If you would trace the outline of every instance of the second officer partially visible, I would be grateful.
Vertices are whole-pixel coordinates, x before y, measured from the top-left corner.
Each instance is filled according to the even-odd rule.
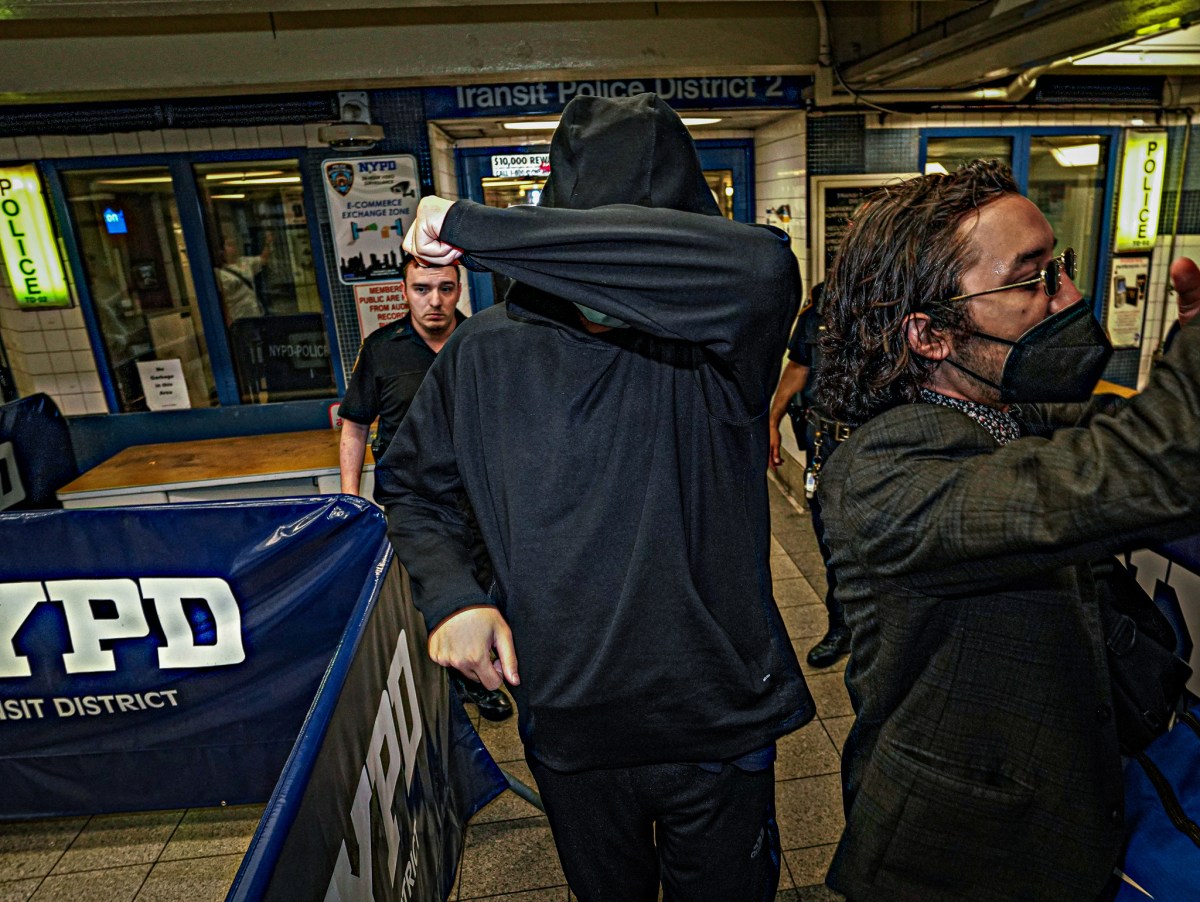
[[[782,465],[780,426],[786,412],[791,422],[797,441],[806,451],[806,495],[814,531],[825,567],[827,586],[825,601],[828,617],[828,627],[825,634],[806,656],[807,663],[814,668],[829,667],[850,652],[850,631],[845,622],[841,603],[835,598],[836,578],[828,566],[829,550],[824,540],[820,505],[814,491],[823,464],[850,432],[850,427],[824,414],[816,404],[815,396],[820,360],[820,339],[823,329],[823,282],[813,287],[810,299],[801,309],[787,346],[787,362],[772,402],[770,421],[770,463],[773,469]]]

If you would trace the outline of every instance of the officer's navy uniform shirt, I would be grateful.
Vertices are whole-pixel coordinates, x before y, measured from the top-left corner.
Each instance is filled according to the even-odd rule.
[[[383,325],[364,340],[339,411],[340,418],[363,425],[369,425],[379,416],[378,436],[373,445],[373,452],[378,455],[386,448],[409,407],[416,392],[437,355],[413,328],[410,314],[400,319]],[[456,311],[456,321],[461,323],[464,317]]]

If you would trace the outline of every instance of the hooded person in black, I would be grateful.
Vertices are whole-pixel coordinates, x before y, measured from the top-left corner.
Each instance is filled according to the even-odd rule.
[[[801,286],[788,238],[779,231],[719,217],[688,133],[662,100],[649,94],[617,101],[586,97],[568,104],[551,146],[551,172],[540,206],[498,209],[425,197],[405,248],[430,264],[462,260],[515,279],[504,305],[485,310],[460,325],[437,358],[376,473],[376,498],[386,507],[391,538],[430,631],[430,656],[494,687],[507,680],[518,702],[519,726],[571,889],[583,900],[655,900],[661,876],[666,900],[771,900],[778,877],[778,838],[773,816],[773,740],[812,719],[813,705],[771,594],[766,466],[768,404]],[[485,597],[472,580],[470,533],[458,499],[468,497],[494,565],[495,585]]]

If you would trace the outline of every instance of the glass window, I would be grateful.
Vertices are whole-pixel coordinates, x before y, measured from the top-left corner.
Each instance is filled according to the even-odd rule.
[[[312,255],[299,166],[295,159],[201,164],[194,165],[217,289],[242,403],[252,403],[336,396],[336,390],[325,323]]]
[[[1104,136],[1072,135],[1068,136],[1036,136],[1031,137],[1028,196],[1041,210],[1054,230],[1059,250],[1074,246],[1081,256],[1081,263],[1075,283],[1086,299],[1095,299],[1094,280],[1098,259],[1108,154],[1108,138]]]
[[[539,201],[546,179],[539,176],[527,177],[484,177],[482,180],[485,205],[504,208],[516,205],[535,204]]]
[[[729,219],[733,218],[734,195],[733,172],[727,168],[719,170],[704,170],[704,176],[722,215]]]
[[[179,360],[192,408],[217,405],[215,386],[169,171],[164,167],[64,171],[63,182],[78,237],[89,291],[95,309],[120,412],[149,410],[140,362]]]
[[[938,172],[948,173],[971,161],[978,159],[1000,161],[1011,167],[1013,154],[1013,141],[1011,137],[1001,136],[957,136],[953,137],[931,137],[927,139],[925,174]]]

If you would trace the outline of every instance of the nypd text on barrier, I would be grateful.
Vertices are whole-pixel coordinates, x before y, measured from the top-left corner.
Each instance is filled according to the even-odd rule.
[[[153,635],[143,602],[152,604],[165,642],[157,649],[159,669],[225,667],[245,661],[240,609],[229,583],[217,577],[146,577],[139,579],[73,579],[0,583],[0,678],[31,678],[33,663],[43,667],[49,662],[31,662],[29,657],[18,653],[13,639],[39,605],[61,606],[72,650],[62,652],[62,664],[67,674],[115,672],[118,668],[111,645],[122,640],[139,640]],[[199,643],[185,607],[185,601],[205,603],[215,625],[216,641]],[[147,707],[161,707],[158,696],[130,701],[132,708],[115,701],[120,710],[141,710]],[[99,608],[94,602],[109,606],[116,616],[98,616]],[[81,713],[91,713],[91,703],[76,709]]]
[[[350,813],[350,821],[354,834],[352,843],[357,849],[357,867],[352,863],[346,838],[341,843],[325,897],[326,902],[343,902],[374,899],[375,852],[371,840],[380,834],[372,825],[373,796],[382,819],[382,833],[386,842],[386,885],[395,889],[401,848],[408,849],[397,897],[403,902],[413,897],[418,877],[419,830],[413,829],[407,801],[418,765],[418,753],[424,730],[406,630],[401,630],[389,666],[386,683],[381,693]],[[398,793],[401,771],[404,775],[405,793]],[[397,809],[405,814],[403,825],[397,815]],[[402,842],[403,833],[412,834]]]

